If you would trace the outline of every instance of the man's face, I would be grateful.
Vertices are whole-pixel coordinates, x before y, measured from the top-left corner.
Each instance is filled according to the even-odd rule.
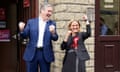
[[[52,14],[53,10],[53,8],[51,7],[47,7],[41,11],[41,13],[43,17],[43,19],[48,20]]]

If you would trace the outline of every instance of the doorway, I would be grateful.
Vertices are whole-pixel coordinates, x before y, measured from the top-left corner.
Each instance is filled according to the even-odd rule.
[[[96,13],[96,21],[95,28],[96,26],[95,31],[95,44],[96,42],[95,47],[95,72],[120,72],[120,1],[118,0],[100,0],[96,1],[96,7],[95,5]]]
[[[19,39],[18,34],[18,22],[20,21],[24,21],[26,23],[29,18],[33,18],[37,16],[38,14],[38,0],[30,0],[30,5],[26,7],[24,7],[24,3],[23,1],[25,0],[1,0],[0,2],[0,72],[26,72],[25,64],[23,60],[23,53],[25,48],[25,44],[22,43],[25,42],[21,39]],[[1,14],[4,14],[3,17]],[[1,10],[2,8],[2,12]]]
[[[0,34],[1,32],[0,37],[0,72],[16,72],[17,70],[18,65],[17,58],[17,40],[13,38],[15,37],[12,37],[16,34],[17,30],[17,7],[15,3],[11,3],[9,4],[5,4],[5,6],[0,6],[1,9],[3,9],[3,12],[6,14],[2,15],[6,18],[0,20],[2,23],[0,25]]]

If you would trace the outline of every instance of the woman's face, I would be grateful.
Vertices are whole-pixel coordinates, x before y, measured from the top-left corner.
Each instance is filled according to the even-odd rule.
[[[78,22],[77,21],[73,21],[70,26],[71,31],[74,33],[81,31],[80,30],[80,26]]]

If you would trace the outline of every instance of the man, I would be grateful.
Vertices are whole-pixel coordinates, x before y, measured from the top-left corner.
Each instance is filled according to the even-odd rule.
[[[23,58],[26,62],[27,70],[27,72],[38,72],[38,67],[40,67],[40,72],[50,72],[50,65],[52,61],[53,63],[54,59],[54,55],[53,51],[52,40],[55,41],[59,40],[58,39],[58,36],[56,30],[56,26],[54,21],[50,20],[50,16],[52,15],[53,9],[51,4],[45,3],[42,6],[41,4],[40,10],[40,14],[39,18],[31,19],[29,19],[26,26],[25,25],[24,23],[20,23],[19,26],[21,32],[21,36],[24,38],[29,38],[29,41],[26,47]]]
[[[107,35],[108,31],[108,27],[105,23],[104,19],[101,17],[100,18],[100,25],[101,35]]]

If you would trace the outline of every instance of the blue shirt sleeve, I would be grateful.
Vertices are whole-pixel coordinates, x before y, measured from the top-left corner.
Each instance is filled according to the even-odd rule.
[[[106,25],[102,25],[101,30],[101,35],[106,35],[108,30],[108,27]]]

